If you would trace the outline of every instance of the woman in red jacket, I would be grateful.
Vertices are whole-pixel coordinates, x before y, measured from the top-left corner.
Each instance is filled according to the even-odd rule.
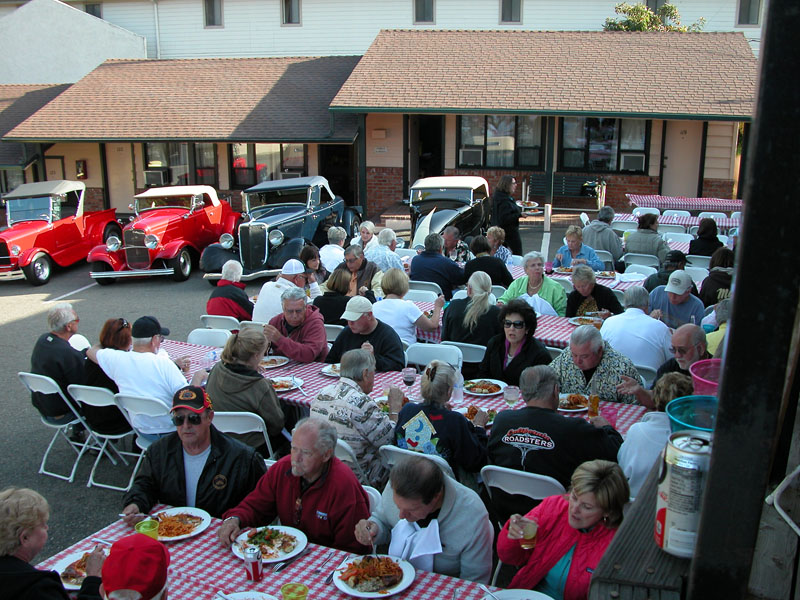
[[[571,490],[568,495],[548,497],[524,517],[517,514],[511,516],[501,532],[497,544],[498,556],[504,562],[521,567],[510,583],[511,588],[535,589],[557,599],[570,600],[586,599],[591,577],[623,518],[623,507],[629,498],[629,487],[623,472],[617,464],[602,460],[584,462],[574,472],[571,481]],[[523,549],[521,544],[527,524],[533,521],[539,524],[533,540],[526,540],[526,546],[535,545],[532,549]]]

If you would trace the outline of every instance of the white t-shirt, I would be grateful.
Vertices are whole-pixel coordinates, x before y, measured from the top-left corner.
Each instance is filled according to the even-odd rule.
[[[423,313],[412,301],[397,299],[384,299],[373,304],[373,314],[379,320],[385,323],[394,329],[402,340],[410,344],[416,343],[416,322]]]
[[[114,349],[102,349],[97,352],[97,360],[100,367],[117,385],[121,393],[132,395],[152,397],[162,402],[169,411],[172,407],[172,397],[177,390],[187,385],[187,381],[181,371],[170,359],[148,352],[123,351]],[[134,417],[133,426],[145,434],[168,433],[175,430],[169,415],[154,417],[141,415]]]
[[[294,283],[279,276],[276,280],[264,283],[259,293],[258,298],[254,306],[252,320],[265,323],[278,314],[282,313],[282,306],[281,295],[287,289],[297,287]],[[313,282],[309,288],[310,297],[307,296],[306,301],[310,302],[312,298],[323,295],[318,282]]]
[[[618,452],[618,462],[629,482],[631,497],[636,497],[641,487],[668,440],[671,432],[668,416],[663,412],[649,412],[643,416],[641,422],[632,425],[625,439]]]
[[[333,244],[328,244],[320,248],[320,260],[325,268],[331,274],[335,268],[344,261],[344,248],[341,246]]]
[[[631,359],[635,365],[647,366],[657,370],[661,365],[672,357],[670,350],[671,344],[671,334],[666,324],[647,315],[640,308],[627,308],[624,313],[612,316],[605,320],[600,331],[604,340],[609,342],[612,348]]]
[[[186,494],[186,506],[196,507],[196,495],[198,482],[211,450],[210,444],[204,451],[196,455],[190,455],[183,449],[183,454],[185,474]]]

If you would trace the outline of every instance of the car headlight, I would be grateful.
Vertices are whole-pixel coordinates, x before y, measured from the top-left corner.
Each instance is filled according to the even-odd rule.
[[[116,236],[108,236],[106,243],[106,247],[109,252],[115,252],[119,250],[121,246],[121,240]]]
[[[157,248],[158,244],[158,237],[152,234],[147,234],[144,239],[144,244],[148,249],[152,250]]]
[[[226,249],[232,248],[234,244],[234,238],[230,233],[225,233],[220,236],[219,242],[222,247]]]
[[[19,256],[21,252],[21,250],[20,246],[16,245],[12,245],[10,248],[10,252],[12,256]]]
[[[284,239],[284,235],[281,231],[276,229],[271,231],[268,236],[268,239],[271,245],[276,246],[280,245]]]

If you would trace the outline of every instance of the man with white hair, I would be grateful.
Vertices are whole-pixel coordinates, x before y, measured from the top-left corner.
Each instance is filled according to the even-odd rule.
[[[604,250],[609,252],[612,256],[614,263],[619,263],[623,254],[623,250],[621,237],[610,227],[615,215],[613,208],[605,204],[598,212],[597,219],[591,222],[583,228],[583,243],[589,246],[595,250]]]
[[[369,517],[369,500],[366,492],[349,467],[334,456],[338,437],[335,427],[327,421],[315,416],[299,421],[292,433],[291,454],[280,459],[261,477],[255,489],[235,507],[225,512],[217,534],[220,543],[226,547],[231,545],[244,527],[253,527],[271,523],[278,516],[282,525],[298,528],[306,534],[310,542],[351,552],[364,553],[370,549],[357,541],[354,532],[356,523]]]
[[[385,228],[377,235],[378,245],[371,248],[364,253],[365,259],[376,264],[384,273],[392,268],[404,269],[403,263],[399,256],[395,253],[397,242],[396,233],[391,229]]]
[[[612,316],[605,320],[600,331],[603,339],[610,344],[612,348],[626,356],[639,365],[650,367],[656,370],[671,357],[671,334],[669,328],[662,322],[648,315],[649,295],[643,286],[634,286],[624,291],[625,313]]]
[[[327,233],[329,244],[322,246],[319,251],[320,260],[327,271],[331,272],[344,261],[344,246],[347,234],[344,228],[335,226],[329,228]]]
[[[64,302],[53,305],[49,310],[47,318],[50,331],[41,335],[35,343],[31,357],[31,372],[52,378],[59,386],[67,398],[72,401],[67,389],[70,384],[83,384],[85,380],[85,356],[70,345],[69,340],[78,330],[79,319],[71,304]],[[34,392],[31,399],[34,406],[45,419],[56,424],[68,423],[74,419],[74,414],[57,394],[42,394]],[[73,434],[77,439],[83,435]]]
[[[289,259],[284,263],[280,275],[273,281],[269,281],[263,284],[254,307],[252,320],[265,323],[282,312],[281,295],[285,289],[299,288],[304,290],[308,280],[306,267],[298,259]],[[322,295],[319,284],[315,282],[310,283],[310,297],[313,298]]]
[[[322,314],[318,308],[307,303],[304,290],[295,287],[286,289],[281,294],[282,312],[271,319],[268,324],[264,326],[264,334],[272,345],[275,354],[284,356],[302,363],[307,363],[324,360],[328,353],[327,338]]]
[[[623,381],[622,376],[638,379],[639,375],[632,361],[615,350],[602,338],[600,332],[592,325],[584,325],[576,328],[571,335],[569,347],[550,363],[557,375],[561,392],[581,394],[587,397],[593,392],[599,396],[601,400],[625,403],[637,403],[637,399],[632,393],[622,393],[617,390],[617,385]],[[648,406],[652,407],[652,400]]]
[[[213,315],[231,316],[241,321],[246,320],[251,320],[254,306],[244,290],[246,285],[240,282],[243,270],[242,266],[238,261],[230,260],[223,265],[221,272],[221,278],[212,292],[206,307],[206,314]]]

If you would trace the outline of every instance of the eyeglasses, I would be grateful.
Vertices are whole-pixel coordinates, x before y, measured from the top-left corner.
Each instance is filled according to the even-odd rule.
[[[202,421],[202,418],[200,414],[191,414],[187,415],[172,415],[172,422],[174,426],[179,427],[183,425],[185,420],[192,425],[200,425]]]
[[[129,324],[127,320],[123,318],[120,318],[117,320],[121,322],[121,324],[116,331],[116,334],[120,332],[124,329],[129,327]]]
[[[516,329],[523,329],[525,325],[524,321],[515,321],[505,320],[503,323],[504,328],[510,328],[512,327]]]
[[[696,347],[696,343],[688,347],[683,347],[679,346],[677,347],[670,347],[670,351],[677,356],[683,356],[690,352],[690,350]]]

